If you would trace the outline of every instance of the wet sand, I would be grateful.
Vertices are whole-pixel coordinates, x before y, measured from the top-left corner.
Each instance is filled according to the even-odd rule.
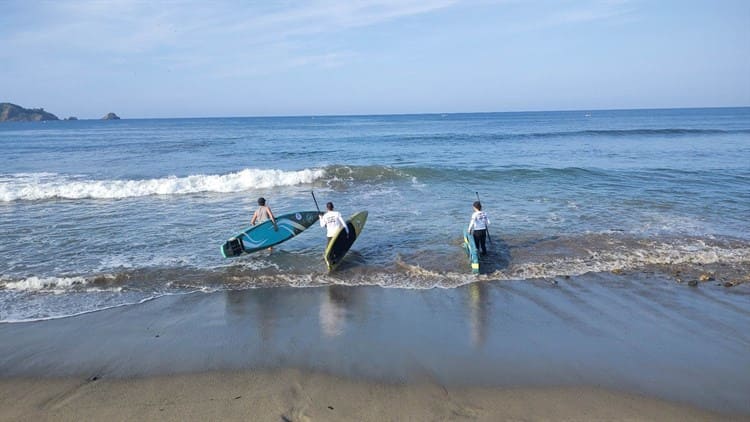
[[[0,324],[0,419],[185,419],[328,420],[557,419],[750,420],[750,288],[744,285],[731,289],[704,285],[694,288],[646,275],[602,274],[566,280],[484,283],[453,289],[408,290],[367,287],[276,288],[169,296],[143,303],[63,319],[24,323]]]

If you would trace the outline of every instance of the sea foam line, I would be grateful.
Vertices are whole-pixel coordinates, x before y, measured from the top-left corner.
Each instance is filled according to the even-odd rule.
[[[5,323],[11,324],[16,323],[35,322],[52,320],[73,317],[79,316],[96,312],[128,306],[139,305],[159,298],[166,295],[155,295],[153,296],[149,296],[134,302],[126,302],[118,304],[99,307],[82,311],[77,311],[69,313],[62,313],[57,315],[41,317],[16,318],[0,319],[0,324]]]
[[[530,262],[514,263],[506,270],[495,271],[491,276],[506,280],[518,280],[548,278],[563,276],[578,276],[588,273],[610,272],[620,270],[626,271],[637,270],[652,266],[668,265],[673,268],[684,266],[701,268],[705,265],[718,264],[747,264],[750,260],[750,248],[745,247],[729,248],[706,244],[699,241],[694,243],[676,244],[653,242],[645,242],[645,248],[618,248],[600,251],[589,250],[585,256],[571,256],[552,260],[545,262]]]
[[[238,172],[221,175],[193,175],[182,177],[171,176],[162,178],[139,180],[87,180],[79,176],[39,173],[4,175],[0,177],[0,203],[21,200],[68,199],[116,199],[157,195],[179,195],[206,192],[227,193],[281,186],[290,186],[310,183],[323,177],[327,174],[324,169],[307,169],[296,171],[287,171],[272,169],[245,169]]]
[[[75,286],[82,286],[88,284],[85,278],[76,276],[72,277],[42,277],[33,276],[19,280],[13,281],[0,278],[0,287],[8,290],[23,291],[40,291],[61,292],[69,289]]]

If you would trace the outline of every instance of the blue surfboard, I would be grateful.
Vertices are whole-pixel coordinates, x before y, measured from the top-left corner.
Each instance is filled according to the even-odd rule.
[[[479,274],[479,258],[478,253],[473,236],[468,230],[464,230],[464,249],[470,262],[473,275],[474,274]]]
[[[244,253],[251,253],[268,248],[288,240],[302,232],[314,223],[318,221],[318,211],[303,211],[276,216],[277,229],[270,220],[264,222],[255,226],[250,227],[225,242],[221,247],[221,253],[225,258],[238,256]]]

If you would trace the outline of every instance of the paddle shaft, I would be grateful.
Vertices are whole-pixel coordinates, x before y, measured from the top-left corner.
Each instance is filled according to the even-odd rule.
[[[311,191],[311,194],[316,206],[316,208],[319,214],[321,213],[321,212],[316,199],[313,191]]]

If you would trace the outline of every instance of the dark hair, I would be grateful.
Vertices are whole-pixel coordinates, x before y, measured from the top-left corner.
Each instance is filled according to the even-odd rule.
[[[261,197],[260,197],[257,202],[258,202],[258,205],[263,206],[264,206],[266,202],[265,198]]]
[[[329,211],[334,209],[334,206],[332,202],[327,202],[326,207],[328,211],[329,209]]]
[[[476,201],[474,202],[473,203],[473,207],[481,211],[482,207],[481,203],[480,201]]]

